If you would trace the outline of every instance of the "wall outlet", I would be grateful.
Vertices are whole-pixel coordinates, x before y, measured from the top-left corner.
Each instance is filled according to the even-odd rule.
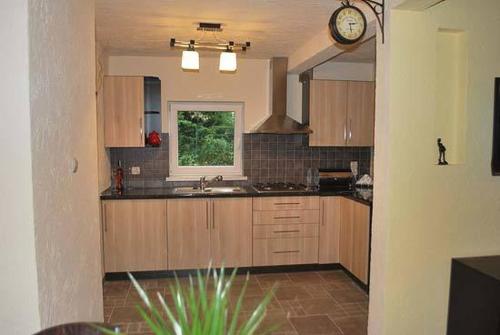
[[[140,167],[134,166],[136,167],[131,167],[131,174],[134,175],[140,175]]]

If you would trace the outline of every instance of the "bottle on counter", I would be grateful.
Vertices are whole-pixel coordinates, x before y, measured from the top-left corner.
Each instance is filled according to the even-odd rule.
[[[122,167],[122,164],[120,159],[118,162],[118,166],[115,170],[114,172],[115,186],[115,190],[119,193],[121,193],[123,191],[124,171]]]

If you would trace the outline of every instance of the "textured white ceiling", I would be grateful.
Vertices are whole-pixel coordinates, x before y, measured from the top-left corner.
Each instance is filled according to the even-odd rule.
[[[325,28],[332,13],[341,3],[337,0],[314,0],[310,1],[298,0],[196,0],[96,0],[96,21],[97,39],[110,55],[151,55],[166,56],[179,55],[179,50],[170,49],[169,40],[173,37],[179,40],[200,39],[203,33],[196,31],[197,22],[219,22],[224,24],[224,32],[217,35],[221,38],[240,42],[249,41],[253,43],[246,56],[250,58],[269,58],[275,56],[287,56],[316,34],[325,32]],[[204,39],[209,41],[213,36],[207,33]]]

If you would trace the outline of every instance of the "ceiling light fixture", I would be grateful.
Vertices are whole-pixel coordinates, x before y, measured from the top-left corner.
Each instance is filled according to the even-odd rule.
[[[219,71],[224,72],[233,72],[237,70],[237,58],[236,54],[232,50],[228,48],[228,49],[220,54],[219,69]]]
[[[188,48],[188,49],[183,51],[182,54],[181,68],[185,70],[199,70],[199,54],[194,48],[194,40],[192,40]]]
[[[213,51],[222,51],[220,57],[219,70],[225,72],[234,72],[237,68],[236,52],[246,52],[251,45],[251,42],[237,43],[233,41],[227,41],[217,38],[215,34],[222,31],[222,24],[218,23],[199,23],[197,30],[205,32],[213,32],[215,41],[203,41],[203,35],[200,41],[190,40],[189,42],[177,40],[173,37],[170,41],[170,48],[180,48],[184,49],[182,56],[182,68],[190,70],[199,70],[199,53],[194,49],[199,49]]]

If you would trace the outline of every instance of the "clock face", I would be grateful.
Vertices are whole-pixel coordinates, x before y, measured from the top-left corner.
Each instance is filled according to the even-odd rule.
[[[344,44],[351,44],[356,42],[362,38],[366,31],[366,19],[363,13],[358,8],[350,6],[345,6],[337,10],[332,16],[330,23],[330,28],[332,35],[337,42]]]

